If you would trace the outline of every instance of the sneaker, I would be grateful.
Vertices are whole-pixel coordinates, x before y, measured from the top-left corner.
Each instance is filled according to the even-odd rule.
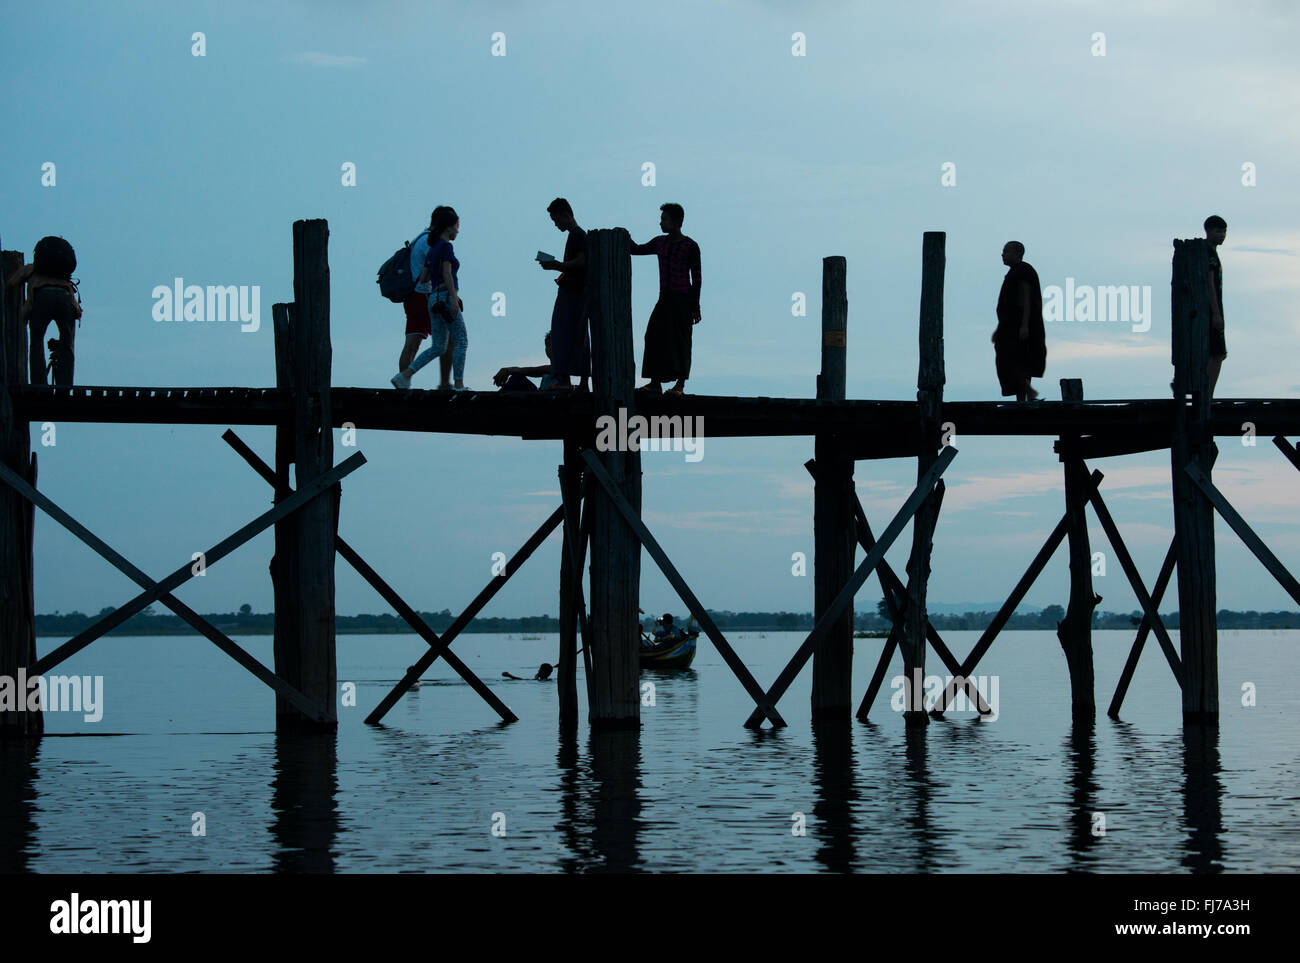
[[[401,372],[398,373],[389,380],[396,389],[409,389],[411,385],[410,379]]]

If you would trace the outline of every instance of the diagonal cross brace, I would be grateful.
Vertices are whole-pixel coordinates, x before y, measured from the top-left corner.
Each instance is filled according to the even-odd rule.
[[[564,509],[560,505],[551,514],[507,563],[501,575],[495,576],[446,630],[437,644],[424,653],[380,703],[364,720],[366,724],[378,724],[403,694],[408,691],[439,655],[446,653],[452,641],[522,565],[562,521]]]
[[[1112,718],[1118,718],[1120,710],[1151,628],[1151,623],[1144,613],[1135,639],[1118,682],[1107,713]],[[1171,543],[1152,590],[1152,603],[1157,609],[1167,589],[1176,565],[1176,552],[1177,544],[1176,540]]]
[[[328,721],[328,714],[321,706],[303,694],[294,686],[270,670],[230,638],[169,592],[159,598],[160,602],[268,686],[283,696],[308,717],[318,722]],[[0,478],[142,588],[150,589],[156,584],[150,577],[48,498],[0,462]]]
[[[1069,527],[1069,511],[1062,516],[990,624],[984,631],[961,666],[958,675],[964,679],[968,678],[1039,576],[1065,537]],[[944,711],[956,692],[955,678],[945,689],[935,707],[940,712]],[[1098,487],[1104,476],[1100,471],[1093,471],[1089,477],[1083,497]]]
[[[846,583],[766,694],[773,704],[780,699],[811,656],[814,649],[847,607],[851,606],[854,596],[870,576],[913,515],[917,512],[957,453],[954,447],[947,445],[916,486],[913,492],[901,507],[876,544]],[[757,711],[749,716],[745,724],[747,728],[757,728],[761,723],[761,716]]]
[[[900,639],[893,629],[903,616],[907,602],[905,586],[886,560],[882,560],[877,570],[883,593],[894,623],[871,682],[858,711],[858,719],[864,719],[880,687],[890,659]],[[870,552],[876,543],[859,497],[854,494],[854,514],[857,527],[856,537],[865,552]],[[926,629],[927,640],[952,674],[959,674],[960,665],[927,618]],[[973,682],[964,679],[966,690],[981,713],[992,713]],[[816,478],[816,460],[812,459],[805,463],[805,468]],[[936,495],[941,505],[943,489],[936,485]],[[894,595],[900,600],[895,604]]]
[[[611,501],[688,608],[695,615],[701,627],[758,707],[755,712],[760,720],[766,716],[777,729],[786,725],[775,706],[775,702],[768,697],[723,635],[698,599],[613,481],[595,453],[588,448],[581,453],[593,477],[601,484]]]
[[[1283,564],[1271,551],[1198,465],[1190,461],[1184,469],[1213,506],[1248,548],[1295,601],[1300,602],[1300,585]]]
[[[1142,608],[1145,618],[1149,623],[1181,689],[1184,678],[1181,662],[1153,602],[1142,581],[1136,567],[1108,510],[1098,491],[1094,488],[1088,496],[1096,514]]]
[[[427,644],[436,648],[440,646],[439,638],[428,625],[342,537],[336,535],[336,548],[339,554],[378,592]],[[498,714],[506,722],[518,722],[518,717],[456,656],[448,649],[443,654],[446,661]],[[232,430],[228,430],[221,436],[249,465],[260,476],[274,487],[276,483],[275,472]]]
[[[1272,440],[1275,445],[1296,468],[1300,470],[1300,453],[1283,435],[1276,435]]]
[[[364,456],[358,452],[302,487],[293,496],[284,500],[202,554],[205,568],[214,564],[282,518],[297,510],[366,462]],[[186,563],[147,590],[37,661],[33,667],[33,674],[42,674],[113,629],[189,580],[194,574],[192,563]]]

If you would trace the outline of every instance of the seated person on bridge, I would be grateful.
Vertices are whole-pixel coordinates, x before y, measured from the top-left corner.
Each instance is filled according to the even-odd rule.
[[[502,367],[493,377],[493,382],[502,391],[535,391],[539,388],[528,379],[530,375],[541,377],[540,390],[552,390],[561,385],[552,373],[551,365],[548,363],[543,365],[529,366],[512,366]],[[544,339],[546,357],[551,358],[551,336],[549,329]]]

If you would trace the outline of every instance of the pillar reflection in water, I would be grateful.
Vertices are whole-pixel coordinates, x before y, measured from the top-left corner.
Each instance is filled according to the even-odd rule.
[[[937,841],[933,838],[930,811],[933,789],[928,766],[928,746],[927,741],[928,727],[906,727],[904,733],[907,782],[911,791],[911,806],[905,820],[913,838],[917,843],[917,853],[911,872],[928,873],[944,867]]]
[[[1096,822],[1098,815],[1095,810],[1097,789],[1095,777],[1096,763],[1095,727],[1092,721],[1074,723],[1067,741],[1068,779],[1070,791],[1070,829],[1068,844],[1072,870],[1090,871],[1095,860],[1092,850],[1102,838],[1098,831],[1105,827]]]
[[[36,763],[41,744],[39,739],[15,738],[0,741],[0,873],[13,873],[31,871],[32,847],[36,827],[34,818],[36,791],[35,785]]]
[[[275,741],[275,763],[271,803],[273,814],[270,830],[277,847],[273,857],[275,872],[330,873],[335,871],[334,849],[340,822],[337,807],[337,747],[335,734],[276,734]]]
[[[1197,873],[1218,873],[1224,870],[1222,801],[1221,762],[1219,747],[1219,732],[1216,725],[1200,725],[1185,722],[1183,733],[1183,769],[1184,823],[1188,834],[1184,841],[1185,852],[1181,864]]]
[[[853,730],[840,720],[813,723],[814,759],[814,785],[816,796],[813,811],[821,844],[815,855],[819,863],[832,872],[848,873],[853,871],[856,857],[854,812],[859,796],[856,784],[853,750]]]
[[[592,731],[589,738],[586,767],[579,758],[576,739],[562,734],[556,760],[561,770],[562,820],[556,825],[566,851],[560,858],[560,868],[570,872],[591,871],[632,872],[640,869],[639,838],[641,827],[641,759],[639,730]]]

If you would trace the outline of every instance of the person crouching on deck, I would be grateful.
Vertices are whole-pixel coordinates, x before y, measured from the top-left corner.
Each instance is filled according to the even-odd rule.
[[[693,325],[700,322],[701,261],[698,243],[681,233],[685,210],[677,203],[661,204],[660,227],[665,233],[644,244],[631,243],[631,254],[657,254],[660,277],[660,296],[647,325],[641,375],[649,381],[637,390],[659,394],[662,382],[676,381],[667,393],[681,395],[690,372]]]

